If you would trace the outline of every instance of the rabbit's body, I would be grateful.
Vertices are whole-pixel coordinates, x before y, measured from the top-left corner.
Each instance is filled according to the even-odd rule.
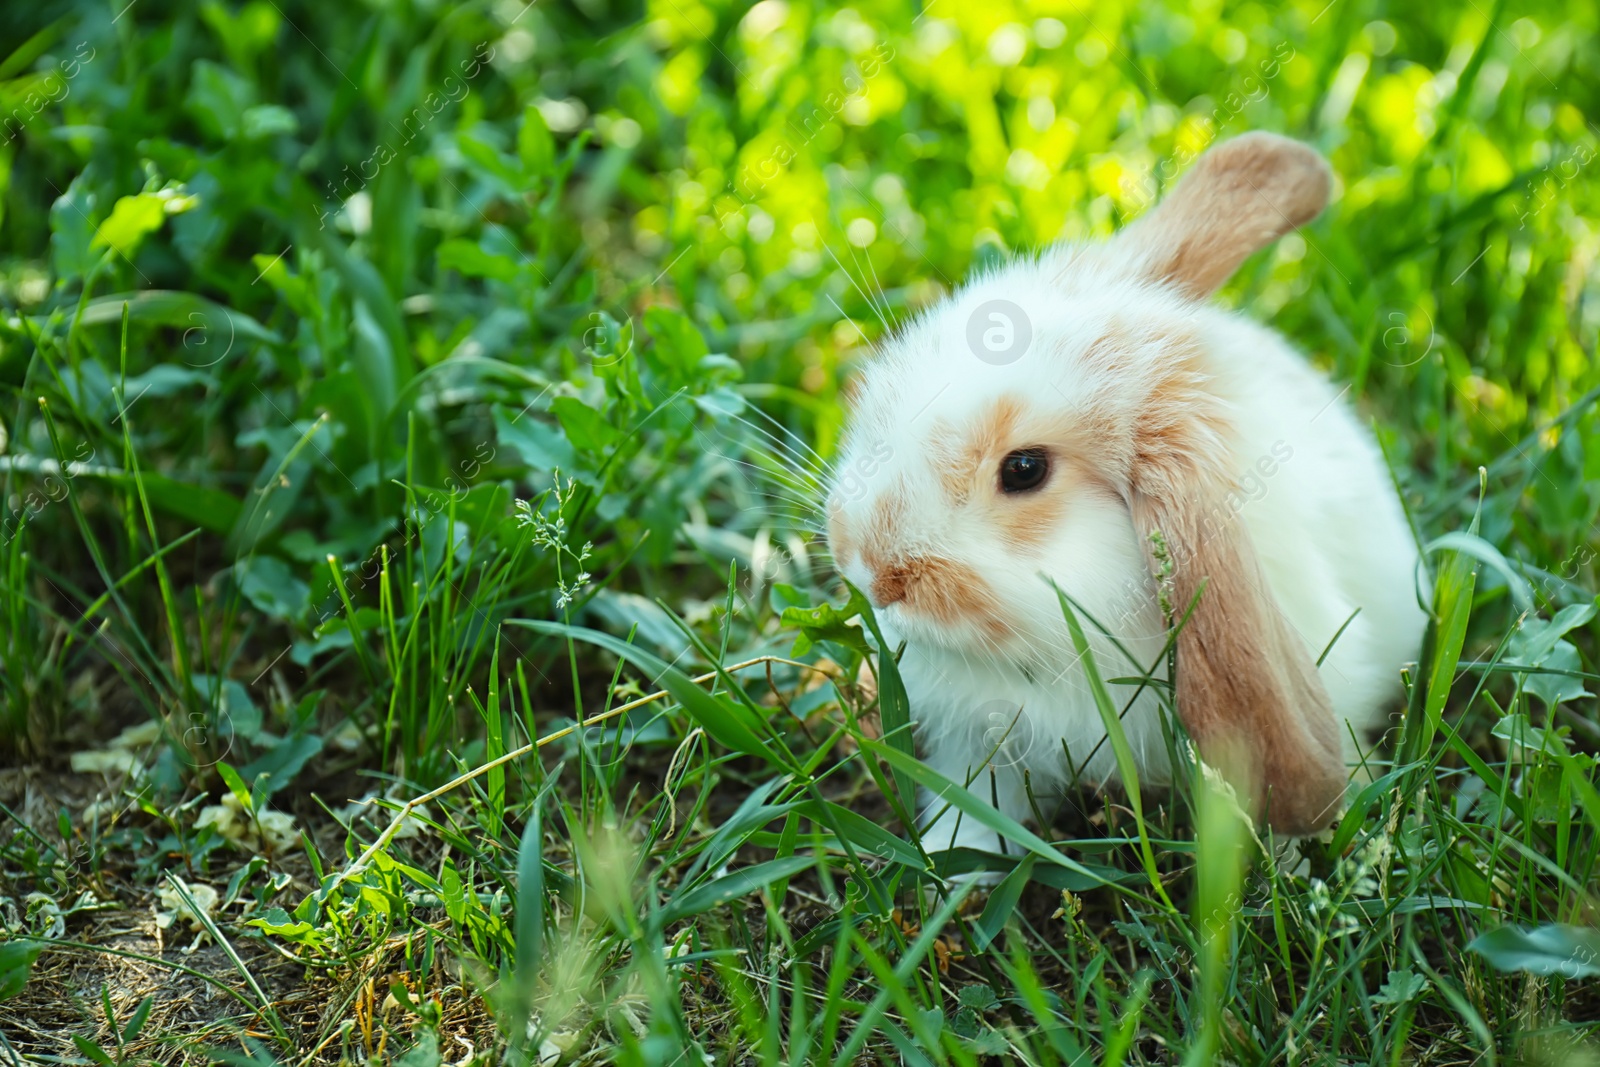
[[[1341,797],[1351,734],[1365,735],[1398,699],[1400,666],[1417,656],[1426,617],[1418,605],[1416,545],[1377,447],[1334,388],[1275,332],[1196,300],[1224,277],[1209,262],[1265,243],[1246,234],[1213,235],[1207,216],[1163,218],[1158,211],[1107,245],[1056,249],[972,282],[896,337],[864,373],[841,471],[870,451],[872,474],[829,498],[830,539],[842,574],[870,594],[890,644],[907,644],[901,663],[925,760],[1021,820],[1029,814],[1023,771],[1037,795],[1077,777],[1091,783],[1115,779],[1115,761],[1052,582],[1094,619],[1082,618],[1103,678],[1128,678],[1156,666],[1167,637],[1151,549],[1157,530],[1171,560],[1170,599],[1179,616],[1201,594],[1179,641],[1179,714],[1209,757],[1243,746],[1235,769],[1279,828],[1303,833],[1327,822]],[[1146,687],[1122,721],[1144,782],[1171,780],[1154,691]],[[950,815],[926,837],[929,847],[997,845],[978,822]],[[1252,136],[1232,144],[1288,155],[1290,201],[1323,173],[1293,173],[1307,150],[1280,139]],[[1245,220],[1275,237],[1304,206],[1290,203],[1284,220]],[[1000,329],[998,357],[971,325]],[[1206,208],[1205,185],[1173,201]],[[1111,689],[1120,709],[1138,687],[1120,683]],[[1277,177],[1251,170],[1253,197]],[[1042,460],[1048,472],[1039,484],[1018,490]],[[1212,163],[1226,183],[1234,159]],[[1314,661],[1345,626],[1319,671]],[[1094,623],[1118,638],[1133,664]]]

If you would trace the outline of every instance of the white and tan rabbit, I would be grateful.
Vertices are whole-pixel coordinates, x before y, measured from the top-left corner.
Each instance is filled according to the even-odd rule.
[[[1022,821],[1030,812],[1023,771],[1038,795],[1080,776],[1088,784],[1117,779],[1116,765],[1052,582],[1116,636],[1136,664],[1083,618],[1102,677],[1127,679],[1160,662],[1168,627],[1158,596],[1156,545],[1163,542],[1170,569],[1169,602],[1179,617],[1197,603],[1177,640],[1177,712],[1204,757],[1226,764],[1258,814],[1282,835],[1311,834],[1331,824],[1343,803],[1354,736],[1366,736],[1401,699],[1401,666],[1417,658],[1424,629],[1417,546],[1377,446],[1335,389],[1274,331],[1206,302],[1247,256],[1321,213],[1330,193],[1329,166],[1308,146],[1255,132],[1207,150],[1161,204],[1103,245],[1061,245],[976,278],[887,341],[862,373],[828,506],[829,542],[840,573],[868,593],[891,645],[906,644],[901,663],[923,759]],[[1171,783],[1155,691],[1145,689],[1122,719],[1143,783]],[[928,808],[925,847],[999,849],[994,833],[942,803]],[[1111,693],[1122,708],[1136,687],[1118,682]]]

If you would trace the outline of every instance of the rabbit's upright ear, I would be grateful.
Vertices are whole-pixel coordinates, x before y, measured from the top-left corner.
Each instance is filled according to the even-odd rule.
[[[1326,161],[1308,145],[1274,134],[1253,131],[1207,149],[1159,205],[1122,231],[1112,243],[1113,253],[1141,276],[1171,284],[1189,297],[1203,299],[1215,291],[1251,254],[1315,218],[1328,203],[1332,173]]]

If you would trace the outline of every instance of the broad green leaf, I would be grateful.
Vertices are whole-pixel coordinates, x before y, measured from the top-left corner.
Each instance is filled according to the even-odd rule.
[[[529,177],[545,177],[553,171],[555,162],[555,144],[542,113],[536,105],[528,104],[524,109],[518,136],[518,153],[524,170]]]
[[[141,472],[140,478],[152,507],[214,533],[225,534],[234,527],[243,506],[238,499],[223,490],[199,486],[150,472]],[[132,475],[125,475],[121,478],[131,484]]]
[[[267,775],[263,790],[268,797],[286,787],[311,759],[323,750],[323,741],[319,735],[312,733],[296,733],[280,739],[261,757],[240,768],[240,778],[253,783],[261,776]]]
[[[497,406],[494,415],[498,443],[514,451],[529,467],[546,472],[558,470],[570,471],[576,466],[576,455],[571,444],[559,429],[551,427],[529,413],[521,413]]]
[[[152,192],[119,198],[109,217],[100,224],[91,242],[90,248],[110,247],[125,257],[131,258],[144,238],[160,228],[166,216],[166,208],[162,199]]]
[[[588,609],[596,615],[611,629],[622,633],[634,628],[634,638],[643,642],[653,650],[669,657],[675,657],[682,652],[686,644],[684,636],[673,622],[671,616],[657,603],[636,593],[600,588],[589,602]]]
[[[1427,979],[1408,968],[1397,970],[1389,970],[1387,980],[1380,988],[1379,993],[1372,998],[1374,1003],[1397,1006],[1410,1002],[1423,992],[1427,987]]]
[[[185,102],[188,109],[209,136],[218,141],[231,140],[239,136],[242,131],[246,109],[256,102],[252,82],[211,60],[199,59],[193,65],[190,75],[190,89]]]
[[[281,134],[293,135],[298,129],[298,121],[293,111],[278,105],[258,105],[247,108],[243,113],[241,127],[241,134],[246,141],[259,140]]]
[[[1509,741],[1520,749],[1534,753],[1547,752],[1558,745],[1564,752],[1568,748],[1565,740],[1559,733],[1533,726],[1525,713],[1514,713],[1502,717],[1491,729],[1491,735]]]
[[[1037,859],[1036,855],[1027,855],[994,887],[979,919],[974,927],[974,945],[979,952],[984,951],[992,944],[1015,911],[1023,890],[1028,883]]]
[[[726,386],[720,386],[706,393],[693,396],[693,401],[700,410],[718,419],[725,419],[741,414],[748,405],[743,396]]]
[[[441,1067],[444,1061],[439,1048],[439,1041],[437,1032],[430,1028],[419,1028],[419,1034],[415,1044],[394,1060],[394,1067]]]
[[[18,938],[0,944],[0,1002],[10,999],[22,991],[29,979],[32,965],[45,948],[45,943]]]
[[[709,351],[703,336],[690,319],[680,311],[657,305],[646,311],[644,318],[646,331],[654,341],[654,350],[660,362],[686,376]]]
[[[1587,624],[1596,614],[1596,603],[1588,602],[1564,607],[1550,621],[1529,617],[1524,619],[1509,643],[1503,662],[1507,665],[1544,668],[1537,672],[1519,673],[1517,677],[1524,690],[1537,697],[1550,709],[1560,703],[1590,696],[1578,674],[1583,670],[1578,650],[1563,637],[1575,628]]]
[[[303,944],[318,944],[322,939],[318,931],[310,922],[296,919],[280,907],[273,907],[266,910],[264,915],[247,921],[246,925],[255,927],[270,935]]]
[[[574,448],[597,456],[612,444],[617,436],[617,430],[597,411],[574,397],[558,397],[551,402],[551,409],[560,422],[567,438]]]
[[[1545,670],[1525,675],[1524,690],[1540,699],[1548,709],[1560,703],[1591,697],[1582,678],[1574,676],[1583,671],[1578,649],[1566,640],[1557,641],[1555,648],[1538,665]]]
[[[486,252],[475,242],[460,237],[443,242],[437,251],[439,269],[452,270],[469,277],[480,277],[509,282],[515,279],[519,272],[518,264],[507,257]]]
[[[961,1006],[980,1012],[990,1011],[1000,1006],[1000,1000],[990,986],[978,984],[961,987],[957,999]]]
[[[256,609],[269,617],[281,620],[291,620],[301,617],[309,607],[310,590],[308,585],[293,574],[288,565],[276,557],[256,555],[241,560],[233,566],[234,576],[240,591]]]
[[[791,655],[798,658],[808,653],[817,641],[830,640],[865,655],[871,655],[872,649],[863,627],[853,621],[860,616],[861,599],[859,592],[854,592],[842,609],[826,603],[810,607],[787,607],[782,611],[781,620],[785,627],[801,630],[795,640]]]
[[[508,159],[497,148],[470,132],[460,130],[455,137],[455,144],[461,155],[471,164],[478,175],[492,180],[508,191],[520,189],[522,184],[519,175]]]
[[[242,507],[238,499],[223,490],[199,486],[147,471],[142,471],[140,476],[146,496],[155,510],[214,533],[227,533],[237,519]],[[120,469],[96,464],[80,464],[69,461],[68,468],[72,478],[109,482],[131,489],[134,483],[133,475]]]
[[[1549,924],[1531,929],[1507,925],[1480,935],[1467,945],[1467,950],[1482,956],[1498,970],[1524,972],[1545,976],[1558,975],[1574,979],[1600,976],[1600,932],[1593,928],[1561,924]]]
[[[227,732],[252,740],[261,728],[262,717],[247,688],[238,680],[207,674],[194,674],[193,681],[196,691],[216,710],[219,725]]]
[[[50,212],[51,244],[51,262],[57,279],[70,280],[83,277],[99,258],[92,250],[91,244],[96,228],[93,221],[98,197],[90,188],[90,175],[86,172],[78,175],[63,193],[56,198]]]
[[[118,293],[92,299],[86,304],[81,321],[84,325],[120,324],[125,303],[131,321],[177,327],[185,331],[182,343],[189,355],[186,360],[191,366],[209,366],[235,351],[234,344],[241,339],[276,345],[284,344],[282,338],[249,316],[192,293],[172,290],[151,289],[136,292]]]
[[[128,377],[122,387],[123,400],[124,404],[132,404],[142,398],[158,398],[175,396],[198,386],[205,387],[208,391],[217,385],[216,376],[200,368],[169,363],[160,363],[141,374]]]

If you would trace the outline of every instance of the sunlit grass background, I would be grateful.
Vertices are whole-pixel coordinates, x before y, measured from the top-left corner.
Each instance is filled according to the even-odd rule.
[[[1600,488],[1594,156],[1600,11],[1583,3],[1011,4],[719,5],[695,1],[388,3],[11,4],[0,15],[0,752],[0,1058],[68,1056],[79,1062],[612,1062],[1418,1063],[1593,1062],[1597,1010],[1594,585]],[[972,803],[914,763],[894,674],[833,579],[815,529],[818,479],[842,432],[841,388],[877,338],[981,265],[1061,238],[1102,238],[1141,213],[1208,143],[1257,128],[1313,142],[1339,174],[1330,212],[1248,263],[1220,298],[1290,335],[1372,422],[1425,544],[1439,579],[1435,626],[1384,764],[1364,769],[1339,832],[1280,864],[1203,784],[1143,802],[1089,792],[1005,863],[993,893],[942,899],[904,815],[915,783]]]

